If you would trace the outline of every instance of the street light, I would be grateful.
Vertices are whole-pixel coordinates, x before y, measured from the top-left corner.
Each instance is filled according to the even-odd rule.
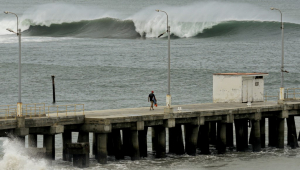
[[[11,12],[5,11],[3,12],[6,14],[14,14],[17,18],[17,32],[14,31],[8,28],[7,30],[11,32],[16,34],[19,38],[19,61],[18,65],[19,77],[18,76],[19,84],[18,101],[17,106],[17,114],[18,116],[22,116],[22,110],[21,93],[21,29],[18,28],[18,18],[17,14]]]
[[[281,22],[282,38],[282,54],[281,69],[281,83],[280,94],[279,98],[280,100],[284,100],[284,76],[283,72],[287,72],[288,74],[288,71],[284,70],[284,26],[282,20],[282,13],[279,9],[271,7],[270,9],[273,10],[278,10],[280,12],[281,16]]]
[[[167,18],[167,31],[159,35],[158,38],[159,38],[167,32],[168,34],[168,89],[166,97],[166,108],[164,110],[165,113],[172,113],[171,102],[170,85],[170,26],[168,24],[168,14],[164,11],[160,10],[156,10],[154,11],[160,12],[164,12],[166,14]]]

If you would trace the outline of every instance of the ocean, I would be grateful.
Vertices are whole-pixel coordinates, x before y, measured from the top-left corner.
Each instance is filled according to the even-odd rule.
[[[157,36],[166,31],[166,14],[154,10],[159,9],[167,12],[171,31],[171,86],[172,104],[212,103],[212,74],[227,72],[265,72],[270,74],[265,79],[265,93],[273,95],[278,95],[281,79],[280,71],[281,61],[281,24],[279,11],[269,9],[274,6],[282,11],[284,26],[284,66],[289,73],[284,74],[284,88],[299,88],[300,78],[299,58],[300,48],[300,0],[228,0],[224,1],[192,0],[156,0],[148,1],[130,0],[126,1],[116,0],[30,0],[26,1],[16,0],[11,1],[0,0],[1,10],[17,13],[19,20],[19,27],[22,31],[22,103],[45,103],[49,105],[84,104],[86,110],[97,110],[142,107],[148,107],[147,96],[153,90],[160,105],[164,105],[167,92],[167,50],[168,46],[167,35],[157,39]],[[142,169],[161,170],[167,169],[178,170],[189,170],[200,169],[204,170],[243,169],[299,169],[300,149],[291,150],[287,145],[283,150],[269,147],[258,153],[229,151],[225,154],[217,155],[213,146],[211,155],[183,156],[170,155],[163,159],[155,159],[149,147],[149,157],[136,161],[131,161],[129,157],[121,161],[115,161],[111,156],[107,165],[100,165],[92,158],[90,169],[101,169],[105,170],[122,169],[138,170]],[[16,15],[1,13],[0,18],[0,105],[16,104],[18,100],[18,37],[5,29],[17,30]],[[68,162],[62,161],[61,135],[56,135],[56,159],[50,168],[43,159],[30,159],[24,150],[16,141],[10,142],[5,138],[0,138],[0,169],[23,169],[27,170],[54,169],[76,169]],[[52,104],[52,88],[51,75],[55,75],[56,103]],[[42,147],[42,137],[39,136],[38,147]],[[300,119],[296,118],[296,126],[300,127]],[[73,141],[75,141],[78,133],[74,133]],[[148,142],[150,148],[150,136]]]

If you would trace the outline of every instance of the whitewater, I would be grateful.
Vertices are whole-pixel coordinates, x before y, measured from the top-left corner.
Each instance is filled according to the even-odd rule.
[[[166,30],[166,17],[164,13],[158,13],[154,10],[161,8],[168,12],[172,35],[182,38],[194,37],[200,34],[205,30],[212,29],[214,26],[230,22],[262,22],[267,23],[274,22],[278,22],[278,15],[271,10],[244,3],[216,2],[198,2],[183,6],[170,6],[164,5],[147,7],[129,16],[122,16],[119,12],[90,7],[60,3],[39,5],[29,9],[20,15],[19,23],[22,31],[29,30],[27,35],[44,36],[68,36],[83,37],[87,34],[91,34],[103,29],[98,36],[94,34],[94,36],[103,38],[110,37],[130,38],[143,37],[151,38],[156,37]],[[0,20],[0,35],[5,35],[10,33],[5,28],[16,29],[16,23],[14,18],[11,17]],[[299,20],[289,17],[285,19],[285,23],[292,23],[298,25],[300,24]],[[43,29],[39,32],[35,30],[36,27]],[[58,29],[53,34],[53,29]],[[83,31],[85,35],[76,35],[83,34]]]

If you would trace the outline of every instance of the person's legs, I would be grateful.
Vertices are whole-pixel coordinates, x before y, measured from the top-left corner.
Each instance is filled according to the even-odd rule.
[[[151,101],[151,105],[150,109],[151,111],[151,107],[154,111],[153,106],[153,101]]]

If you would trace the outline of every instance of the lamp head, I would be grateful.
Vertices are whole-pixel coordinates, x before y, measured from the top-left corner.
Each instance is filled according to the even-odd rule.
[[[157,9],[155,11],[159,12],[161,11]]]
[[[14,31],[8,28],[5,30],[11,31],[9,32],[14,32]]]
[[[4,11],[5,15],[6,14],[10,13],[8,11]]]
[[[274,7],[269,8],[272,10],[274,10]]]

